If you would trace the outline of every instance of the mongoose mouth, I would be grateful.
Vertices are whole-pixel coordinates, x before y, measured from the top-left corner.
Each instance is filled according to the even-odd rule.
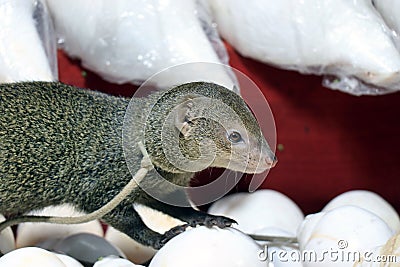
[[[274,156],[273,158],[267,157],[263,159],[257,160],[249,160],[245,166],[243,162],[230,161],[228,166],[226,167],[229,169],[234,170],[232,171],[237,171],[245,173],[262,173],[267,170],[273,168],[277,163],[277,158]]]
[[[277,163],[277,158],[275,155],[272,157],[266,157],[257,162],[258,161],[249,162],[248,166],[246,168],[246,172],[251,173],[261,173],[265,171],[274,167]]]

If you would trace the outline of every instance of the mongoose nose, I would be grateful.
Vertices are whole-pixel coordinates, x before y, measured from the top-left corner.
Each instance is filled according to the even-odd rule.
[[[266,157],[266,161],[267,165],[269,165],[271,168],[275,166],[278,160],[276,156],[274,155],[271,157]]]

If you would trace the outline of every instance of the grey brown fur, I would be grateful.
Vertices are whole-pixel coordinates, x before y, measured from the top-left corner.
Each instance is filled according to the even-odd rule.
[[[93,91],[81,89],[55,82],[26,82],[0,85],[0,213],[10,216],[15,216],[51,205],[70,203],[80,210],[87,212],[91,212],[106,204],[128,183],[132,176],[127,167],[122,144],[124,117],[130,100]],[[160,148],[167,139],[160,139],[160,131],[166,119],[164,114],[177,105],[199,94],[222,100],[240,115],[250,135],[248,142],[254,143],[258,150],[252,149],[248,161],[244,163],[239,149],[233,157],[238,163],[233,167],[260,159],[268,161],[271,166],[275,159],[266,142],[253,116],[241,98],[225,88],[209,83],[191,83],[141,99],[135,99],[133,107],[140,112],[133,113],[124,123],[144,127],[142,132],[123,132],[132,143],[140,141],[144,143],[155,168],[145,178],[141,186],[153,189],[159,193],[168,194],[187,200],[183,193],[160,187],[154,178],[158,173],[175,184],[187,186],[195,173],[177,168],[170,164]],[[158,210],[187,222],[191,225],[216,225],[222,227],[229,226],[233,221],[224,217],[208,215],[188,207],[175,207],[156,200],[144,192],[141,188],[137,188],[114,210],[102,218],[104,221],[125,233],[142,244],[159,248],[183,229],[174,229],[162,235],[150,230],[143,222],[131,204],[137,202]],[[217,144],[218,156],[211,166],[224,167],[226,160],[232,149],[224,134],[221,134],[221,127],[208,120],[192,118],[189,114],[201,112],[191,105],[181,121],[189,131],[183,135],[178,128],[170,127],[171,134],[179,134],[179,146],[185,157],[196,159],[199,155],[198,145],[200,141],[206,138],[212,138]],[[127,156],[129,161],[138,164],[132,168],[139,168],[142,155],[137,147],[132,147]],[[245,172],[261,172],[253,167]],[[229,114],[223,114],[222,118],[229,119]],[[210,111],[218,113],[218,109]]]

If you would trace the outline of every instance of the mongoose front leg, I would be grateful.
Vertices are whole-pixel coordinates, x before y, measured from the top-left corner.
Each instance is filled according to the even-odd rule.
[[[174,206],[163,203],[156,200],[152,200],[152,201],[144,203],[143,204],[151,208],[155,209],[173,217],[181,220],[188,223],[189,226],[193,227],[197,226],[202,225],[209,227],[216,226],[220,228],[230,227],[233,224],[238,224],[235,220],[222,216],[218,216],[209,214],[205,212],[196,210],[191,207],[184,207]]]
[[[103,217],[104,221],[106,222],[115,228],[126,234],[138,242],[146,246],[150,246],[156,249],[160,249],[162,247],[171,239],[177,235],[185,231],[187,226],[181,226],[175,227],[171,229],[163,234],[160,234],[152,230],[146,226],[140,216],[135,210],[132,204],[128,206],[120,206],[115,209],[108,214]]]
[[[223,216],[218,216],[209,214],[205,212],[196,210],[190,207],[177,207],[169,206],[164,209],[164,212],[174,217],[187,222],[189,226],[193,227],[197,226],[202,225],[209,227],[216,226],[220,228],[230,227],[233,223],[234,224],[238,223],[234,220]]]

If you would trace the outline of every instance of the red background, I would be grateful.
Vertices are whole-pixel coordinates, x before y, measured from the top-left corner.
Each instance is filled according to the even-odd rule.
[[[293,199],[306,214],[317,212],[333,197],[343,192],[354,189],[364,189],[374,191],[386,199],[400,212],[400,169],[399,164],[400,142],[400,127],[399,123],[400,111],[400,93],[381,96],[366,96],[358,97],[321,87],[321,76],[306,76],[295,72],[282,70],[239,56],[231,47],[227,46],[230,57],[230,64],[250,77],[262,90],[269,103],[274,115],[277,131],[277,143],[283,145],[284,149],[277,152],[279,162],[270,172],[262,187],[278,190]],[[84,78],[79,62],[68,59],[63,53],[59,51],[59,79],[65,83],[97,90],[117,95],[131,96],[137,87],[131,85],[117,85],[108,83],[88,70]]]

